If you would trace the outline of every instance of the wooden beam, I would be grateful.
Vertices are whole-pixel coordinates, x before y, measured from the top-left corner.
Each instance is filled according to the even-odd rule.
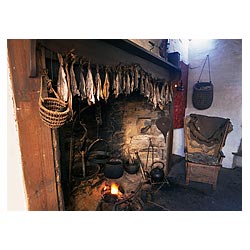
[[[67,54],[70,50],[75,49],[77,56],[90,60],[90,62],[94,64],[116,66],[120,63],[126,65],[135,64],[139,64],[145,71],[149,73],[155,78],[165,79],[169,81],[178,80],[181,71],[174,66],[168,63],[162,59],[153,55],[149,52],[142,50],[135,46],[137,52],[143,52],[141,53],[133,53],[133,47],[130,43],[129,50],[127,47],[123,47],[123,44],[112,44],[112,42],[115,42],[120,39],[113,40],[89,39],[44,39],[36,41],[42,46],[46,48],[48,58],[51,59],[51,51],[54,52],[54,59],[58,60],[55,56],[57,51],[63,54]],[[173,70],[169,70],[168,66],[169,67],[174,69]],[[129,44],[125,42],[125,45]]]
[[[51,130],[44,125],[40,118],[38,101],[39,99],[40,77],[30,78],[30,66],[31,40],[21,40],[23,39],[13,40],[12,39],[7,41],[9,62],[14,99],[19,136],[23,172],[29,210],[58,210],[58,201],[54,163],[51,134]]]
[[[29,40],[30,44],[30,51],[29,55],[30,63],[30,71],[29,75],[31,78],[36,77],[37,77],[37,66],[36,62],[37,64],[36,55],[36,46],[37,44],[35,39],[31,39],[33,40]]]
[[[158,57],[151,52],[130,41],[127,39],[103,39],[101,40],[105,42],[113,45],[127,52],[137,56],[155,64],[158,66],[162,67],[170,71],[173,79],[177,79],[181,76],[181,71],[178,67],[162,58]]]

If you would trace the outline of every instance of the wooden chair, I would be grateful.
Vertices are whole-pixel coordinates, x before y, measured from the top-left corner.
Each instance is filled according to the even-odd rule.
[[[222,161],[225,156],[222,151],[222,149],[225,144],[226,138],[229,132],[233,131],[233,127],[229,119],[193,114],[191,114],[185,118],[184,125],[184,141],[185,145],[184,152],[185,150],[186,172],[186,185],[188,185],[190,181],[200,182],[205,183],[212,184],[214,190],[216,190],[217,180],[220,168],[222,167]],[[207,132],[203,133],[204,129]],[[214,120],[215,124],[212,124]]]

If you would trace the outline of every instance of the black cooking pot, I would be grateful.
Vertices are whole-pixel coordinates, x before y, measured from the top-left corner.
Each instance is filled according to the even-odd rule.
[[[115,179],[122,177],[123,173],[124,173],[123,162],[123,161],[119,159],[115,159],[113,158],[106,162],[106,163],[103,170],[104,174],[104,175],[106,178]]]
[[[163,167],[164,169],[164,163],[160,161],[158,161],[154,162],[151,166],[151,170],[152,169],[150,172],[151,179],[155,182],[160,182],[164,180],[164,172]]]
[[[140,166],[138,161],[135,160],[131,165],[129,162],[130,161],[126,161],[124,165],[124,168],[127,173],[132,174],[136,174],[138,171]]]

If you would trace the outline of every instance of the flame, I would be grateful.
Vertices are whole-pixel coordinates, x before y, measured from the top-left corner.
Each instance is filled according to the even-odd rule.
[[[112,183],[111,186],[111,194],[113,194],[117,195],[119,192],[118,185],[116,183]]]

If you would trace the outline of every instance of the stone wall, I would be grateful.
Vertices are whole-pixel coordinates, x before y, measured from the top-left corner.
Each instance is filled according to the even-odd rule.
[[[155,121],[163,115],[169,115],[168,111],[153,110],[152,105],[143,97],[138,94],[128,96],[122,96],[109,102],[106,106],[102,108],[103,112],[103,122],[101,130],[101,137],[108,141],[111,148],[111,156],[116,157],[120,157],[127,160],[130,152],[130,158],[136,158],[135,153],[137,150],[142,161],[145,166],[150,138],[153,145],[153,155],[154,161],[162,160],[165,164],[167,157],[167,144],[162,133],[157,127]],[[149,152],[148,166],[152,165],[152,152]]]

